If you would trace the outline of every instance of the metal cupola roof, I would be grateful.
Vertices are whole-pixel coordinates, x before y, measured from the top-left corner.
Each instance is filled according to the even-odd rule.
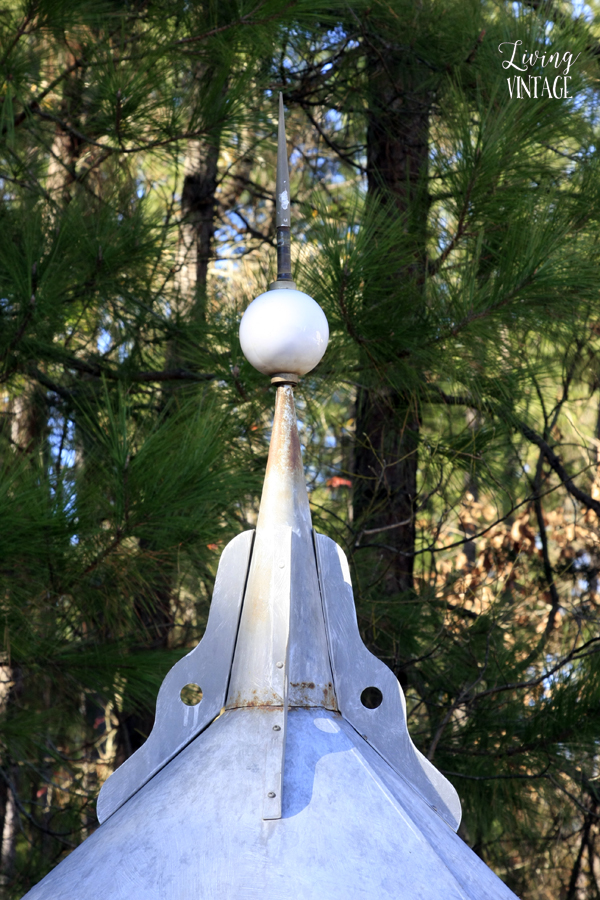
[[[460,821],[460,802],[453,787],[414,746],[408,732],[403,692],[393,673],[366,649],[359,635],[347,559],[338,544],[312,530],[293,397],[293,384],[320,361],[329,337],[322,309],[291,282],[289,188],[281,96],[277,188],[278,275],[270,291],[253,300],[241,321],[240,338],[244,352],[278,387],[267,469],[256,530],[237,535],[224,550],[220,561],[207,628],[201,643],[169,671],[158,694],[155,725],[146,743],[105,781],[97,802],[101,827],[26,895],[27,900],[323,900],[504,900],[516,897],[455,833]],[[192,708],[181,701],[181,690],[190,683],[202,687],[202,701]]]

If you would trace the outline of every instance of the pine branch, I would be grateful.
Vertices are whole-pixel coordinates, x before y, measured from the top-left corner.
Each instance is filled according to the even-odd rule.
[[[553,470],[558,476],[562,484],[570,494],[587,508],[595,512],[600,519],[600,503],[573,483],[572,477],[568,472],[554,451],[542,437],[527,424],[518,420],[513,420],[515,428],[529,441],[538,447]],[[458,405],[476,409],[481,412],[494,413],[491,404],[480,403],[473,398],[448,395],[434,385],[430,385],[438,394],[441,402],[451,405]]]
[[[539,448],[553,470],[559,477],[563,485],[570,494],[587,508],[594,511],[600,517],[600,502],[596,500],[576,486],[573,482],[571,477],[552,448],[544,441],[542,437],[531,428],[524,423],[518,422],[517,427],[524,437]]]

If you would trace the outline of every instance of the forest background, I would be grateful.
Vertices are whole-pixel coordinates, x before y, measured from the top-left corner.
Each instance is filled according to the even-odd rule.
[[[599,154],[600,5],[540,0],[327,0],[163,0],[4,0],[0,12],[0,606],[0,776],[1,897],[18,898],[96,827],[95,800],[100,784],[150,733],[156,692],[167,670],[203,633],[220,552],[229,538],[254,524],[272,416],[272,390],[241,356],[236,330],[244,307],[273,280],[277,93],[283,91],[290,147],[295,281],[323,305],[332,338],[324,360],[296,391],[314,524],[342,544],[350,559],[361,631],[369,647],[392,667],[406,692],[410,731],[418,746],[456,786],[464,807],[463,837],[523,900],[600,898],[600,640],[598,627],[600,548],[600,161]],[[567,96],[511,96],[508,78],[565,75],[564,53],[573,54]],[[517,40],[519,52],[560,55],[517,70],[502,68]]]

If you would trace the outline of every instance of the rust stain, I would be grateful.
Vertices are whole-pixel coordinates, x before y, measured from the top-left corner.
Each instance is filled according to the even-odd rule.
[[[311,682],[291,682],[292,695],[290,698],[290,706],[298,708],[325,708],[331,710],[337,710],[337,702],[334,687],[330,681],[324,685]]]
[[[336,694],[333,685],[330,681],[328,684],[323,687],[323,704],[326,708],[334,710],[338,710]]]
[[[240,691],[228,700],[227,705],[227,709],[244,708],[282,707],[283,703],[282,697],[273,691],[259,691],[255,689],[250,692]]]

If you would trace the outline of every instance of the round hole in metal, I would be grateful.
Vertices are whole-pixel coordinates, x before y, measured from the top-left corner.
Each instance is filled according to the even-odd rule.
[[[376,709],[381,705],[383,698],[382,692],[378,687],[371,686],[364,689],[361,694],[361,702],[363,706],[369,709]]]
[[[188,706],[196,706],[201,702],[203,694],[202,690],[199,685],[192,683],[188,683],[180,690],[180,698],[183,703]]]

